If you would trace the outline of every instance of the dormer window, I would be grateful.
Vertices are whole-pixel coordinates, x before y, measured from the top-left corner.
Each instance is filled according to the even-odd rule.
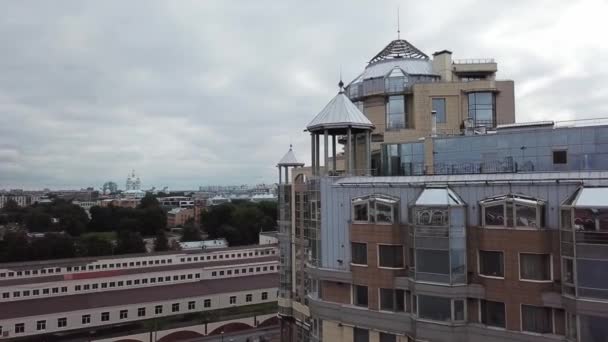
[[[483,226],[488,227],[534,228],[538,229],[544,226],[544,201],[523,195],[509,194],[486,199],[480,202],[482,213]]]
[[[404,72],[400,68],[396,67],[391,70],[391,72],[385,77],[385,90],[387,93],[396,92],[403,92],[408,81],[408,78]]]
[[[367,223],[392,224],[396,222],[397,212],[397,205],[399,199],[384,195],[371,195],[367,196],[355,198],[352,201],[353,223]]]

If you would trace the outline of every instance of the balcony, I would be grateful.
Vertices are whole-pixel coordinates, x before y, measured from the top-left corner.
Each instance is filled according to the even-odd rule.
[[[456,73],[462,73],[466,74],[473,73],[486,73],[491,74],[497,72],[497,63],[492,59],[461,59],[459,60],[454,60],[452,64],[453,70]]]

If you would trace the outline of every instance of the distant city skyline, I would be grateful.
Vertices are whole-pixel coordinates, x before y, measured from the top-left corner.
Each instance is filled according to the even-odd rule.
[[[75,1],[32,2],[24,1],[5,3],[0,18],[1,61],[0,70],[0,189],[71,189],[91,186],[98,188],[111,179],[122,187],[126,173],[133,168],[142,174],[142,188],[197,189],[199,185],[272,183],[276,177],[275,164],[292,143],[298,159],[309,163],[309,136],[301,130],[336,93],[340,69],[346,84],[356,77],[374,52],[396,37],[397,7],[401,8],[401,37],[412,42],[427,55],[444,48],[467,55],[454,55],[454,59],[495,57],[500,66],[497,78],[515,80],[516,121],[561,120],[608,116],[608,91],[604,85],[608,70],[600,61],[608,59],[608,46],[601,43],[608,26],[602,15],[608,11],[608,4],[599,0],[530,2],[521,0],[499,3],[473,0],[462,3],[444,1],[361,3],[316,1],[294,4],[272,2],[174,1],[89,2]]]

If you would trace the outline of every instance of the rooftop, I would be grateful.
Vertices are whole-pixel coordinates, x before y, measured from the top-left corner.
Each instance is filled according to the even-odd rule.
[[[407,41],[402,39],[398,39],[392,41],[382,50],[369,61],[370,64],[376,63],[388,59],[396,59],[400,58],[409,59],[420,59],[427,60],[430,58],[421,51]]]
[[[181,300],[192,297],[209,296],[223,293],[272,288],[277,287],[279,281],[277,273],[261,275],[227,278],[161,286],[147,287],[134,289],[99,292],[84,294],[45,298],[33,300],[26,300],[3,303],[0,312],[0,319],[12,319],[22,317],[47,315],[49,314],[116,306],[124,306],[132,304],[176,300]]]
[[[364,130],[370,130],[374,128],[374,126],[370,120],[359,110],[341,90],[325,107],[307,126],[307,131],[318,131],[350,128]]]

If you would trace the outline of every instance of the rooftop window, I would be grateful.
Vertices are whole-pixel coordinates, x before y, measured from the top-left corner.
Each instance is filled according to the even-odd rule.
[[[384,195],[372,195],[368,196],[360,197],[352,199],[353,223],[368,223],[391,224],[397,222],[398,200],[399,199]]]
[[[544,227],[544,208],[545,202],[531,197],[521,195],[510,194],[482,200],[480,204],[482,210],[483,226],[488,227],[536,228],[536,229]]]

